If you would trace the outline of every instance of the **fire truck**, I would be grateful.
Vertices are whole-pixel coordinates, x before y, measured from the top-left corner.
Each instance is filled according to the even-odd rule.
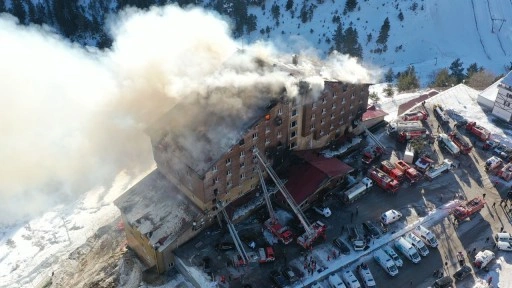
[[[418,159],[415,163],[416,169],[417,170],[423,173],[424,173],[431,167],[434,162],[433,160],[426,156],[423,156],[419,158]]]
[[[434,114],[438,120],[440,124],[445,124],[449,123],[449,119],[445,113],[445,112],[442,106],[438,104],[435,104],[433,110],[434,110]]]
[[[407,121],[419,121],[426,120],[428,119],[428,115],[426,112],[422,111],[412,111],[414,112],[409,112],[402,115],[401,118],[402,120]]]
[[[390,177],[399,182],[402,182],[404,179],[404,173],[400,170],[395,167],[389,160],[386,160],[381,162],[381,170],[388,174]]]
[[[457,146],[448,136],[448,135],[442,133],[438,135],[438,144],[440,148],[444,148],[454,156],[458,155],[460,154],[460,150]]]
[[[260,180],[261,185],[266,203],[269,213],[270,218],[264,222],[265,227],[274,235],[284,244],[287,245],[293,241],[293,234],[289,228],[280,224],[278,219],[273,209],[263,176],[261,169],[257,165],[257,170]]]
[[[454,131],[449,134],[450,141],[451,140],[459,149],[461,154],[469,154],[471,151],[473,147],[468,141],[463,138],[461,134],[456,131]]]
[[[301,236],[297,237],[297,243],[301,246],[306,249],[311,249],[314,242],[320,237],[326,240],[326,232],[327,226],[323,223],[321,221],[317,221],[311,224],[295,201],[286,188],[281,180],[273,169],[270,164],[266,163],[266,162],[259,153],[258,149],[254,148],[253,151],[254,156],[259,160],[280,191],[290,207],[293,211],[301,223],[305,231]]]
[[[455,208],[452,212],[452,213],[457,220],[461,221],[480,211],[484,206],[485,202],[483,198],[479,197],[477,197]]]
[[[425,173],[425,177],[430,181],[439,176],[443,173],[447,173],[449,171],[453,168],[454,168],[454,165],[452,161],[448,159],[444,159],[442,164],[438,165],[434,167],[430,167]]]
[[[395,180],[393,179],[381,170],[377,168],[373,167],[368,171],[368,177],[374,181],[378,186],[387,192],[396,193],[399,187],[399,183]]]
[[[402,160],[397,160],[399,161],[395,162],[395,167],[399,170],[404,173],[411,183],[414,183],[421,179],[421,174],[415,169]]]
[[[397,122],[390,124],[388,128],[388,134],[396,134],[397,140],[399,142],[406,142],[406,141],[421,137],[423,138],[427,136],[428,132],[427,130],[420,121],[397,121]]]
[[[512,179],[512,162],[511,162],[507,164],[499,171],[499,176],[504,179],[504,180],[509,181]]]
[[[485,165],[485,170],[489,172],[494,172],[500,169],[503,164],[503,160],[495,156],[493,156],[486,160]]]
[[[486,141],[490,138],[491,134],[489,130],[481,126],[476,124],[476,122],[472,121],[473,122],[469,122],[466,126],[466,130],[470,132],[476,136],[481,141]]]
[[[377,159],[384,153],[384,149],[381,147],[377,145],[376,146],[368,147],[363,151],[362,162],[368,164],[372,163],[373,161]]]

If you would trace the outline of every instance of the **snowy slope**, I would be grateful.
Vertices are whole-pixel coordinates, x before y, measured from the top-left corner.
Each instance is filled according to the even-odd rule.
[[[475,62],[497,74],[504,73],[504,64],[509,64],[512,48],[512,21],[505,21],[500,29],[502,21],[490,19],[506,19],[512,12],[512,4],[509,0],[469,1],[465,0],[395,1],[358,1],[359,8],[343,17],[342,13],[345,1],[327,1],[322,4],[318,4],[311,22],[304,23],[298,18],[302,2],[295,1],[295,17],[291,18],[290,13],[285,8],[286,1],[279,1],[281,14],[279,26],[275,27],[275,21],[270,12],[271,2],[267,1],[266,10],[256,7],[248,11],[258,16],[258,29],[247,37],[251,42],[260,39],[270,39],[279,47],[286,49],[294,48],[299,51],[308,45],[323,54],[332,46],[324,40],[332,37],[337,25],[331,21],[334,15],[340,15],[345,29],[351,24],[358,30],[359,41],[363,47],[363,57],[366,62],[385,69],[391,67],[396,72],[403,70],[409,65],[414,64],[425,85],[429,75],[435,70],[448,66],[457,58],[461,58],[465,67]],[[375,42],[385,17],[389,17],[391,29],[387,44],[389,50],[382,54],[374,54],[369,51],[378,47]],[[268,36],[259,32],[267,26],[273,29]],[[415,12],[409,9],[415,1],[419,4]],[[398,18],[400,9],[405,17],[402,23]],[[365,36],[372,33],[372,40],[368,45]],[[401,44],[403,49],[394,52]]]

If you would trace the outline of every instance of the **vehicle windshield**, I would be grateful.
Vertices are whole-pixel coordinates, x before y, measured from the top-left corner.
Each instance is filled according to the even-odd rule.
[[[393,273],[397,272],[398,269],[397,268],[395,265],[393,265],[389,267],[389,271]]]
[[[429,243],[433,244],[437,243],[437,242],[436,238],[432,236],[433,237],[428,238]]]
[[[412,254],[412,258],[415,259],[419,258],[419,256],[416,252]]]

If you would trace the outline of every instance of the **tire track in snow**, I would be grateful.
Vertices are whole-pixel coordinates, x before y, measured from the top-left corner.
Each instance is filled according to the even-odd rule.
[[[492,31],[494,31],[494,26],[493,13],[491,11],[490,1],[488,0],[486,0],[489,13],[489,15],[491,19],[492,23],[491,22],[492,27]],[[500,47],[505,56],[507,55],[502,43],[501,39],[500,39],[498,31],[497,31],[493,34],[495,34],[497,38],[500,45]]]
[[[471,0],[471,1],[473,12],[475,23],[476,28],[479,38],[479,40],[484,51],[484,52],[489,60],[492,60],[485,48],[484,44],[483,43],[481,35],[479,30],[478,25],[475,9],[474,0]]]

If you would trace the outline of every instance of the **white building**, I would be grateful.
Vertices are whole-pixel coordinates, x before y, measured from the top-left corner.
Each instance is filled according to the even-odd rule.
[[[483,107],[492,110],[492,114],[502,119],[510,122],[512,119],[512,72],[509,72],[505,77],[501,79],[494,83],[479,94],[477,101]]]

